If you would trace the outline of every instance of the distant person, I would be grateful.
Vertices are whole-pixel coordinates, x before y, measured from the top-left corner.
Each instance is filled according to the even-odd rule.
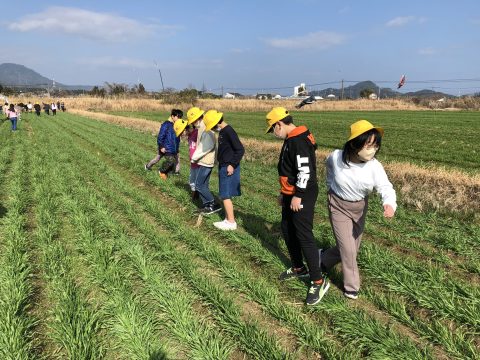
[[[46,103],[43,103],[43,107],[44,111],[47,115],[50,115],[50,105]]]
[[[55,116],[56,114],[57,106],[55,102],[52,102],[51,106],[52,114],[53,115]]]
[[[40,117],[41,108],[40,104],[38,103],[39,102],[35,103],[33,107],[38,118],[39,115]]]
[[[233,128],[224,121],[223,113],[214,110],[210,110],[204,115],[205,131],[209,131],[213,129],[219,132],[218,141],[218,147],[217,158],[219,165],[219,196],[222,198],[226,217],[223,221],[215,222],[214,226],[222,230],[237,230],[237,225],[234,215],[234,210],[232,198],[241,195],[240,176],[240,162],[244,154],[244,148],[237,134]]]
[[[17,121],[20,115],[20,114],[15,108],[14,104],[10,104],[9,107],[9,109],[7,111],[7,116],[8,118],[11,122],[11,129],[12,131],[16,131],[17,129]]]
[[[286,280],[305,277],[310,279],[310,284],[306,299],[306,305],[317,305],[331,286],[327,277],[322,273],[319,262],[319,253],[313,233],[313,225],[315,205],[318,195],[318,187],[316,167],[316,153],[317,145],[312,133],[304,126],[296,126],[293,119],[288,110],[282,107],[275,107],[266,116],[267,127],[266,133],[273,132],[274,136],[284,141],[280,154],[277,168],[281,187],[278,201],[282,208],[281,230],[290,256],[291,266],[279,275],[279,280]],[[303,264],[305,259],[307,267]]]
[[[350,135],[342,150],[334,150],[326,159],[327,174],[328,206],[330,221],[336,241],[335,247],[320,251],[320,259],[321,267],[326,270],[341,262],[344,285],[344,296],[350,299],[357,299],[360,286],[360,279],[357,258],[363,233],[368,206],[368,196],[374,189],[381,195],[385,218],[393,217],[397,208],[396,193],[386,174],[382,165],[375,157],[380,149],[384,131],[381,127],[376,127],[366,120],[359,120],[350,126]]]
[[[3,111],[3,115],[4,113],[6,119],[8,119],[8,114],[9,106],[8,102],[5,102],[2,108]]]
[[[145,170],[150,171],[153,166],[159,162],[161,158],[165,156],[168,153],[176,157],[178,145],[177,144],[177,138],[173,129],[173,125],[176,120],[182,119],[183,115],[182,111],[178,109],[172,109],[170,117],[166,121],[161,124],[157,137],[157,153],[156,157],[151,160],[146,164],[144,166]],[[176,159],[175,162],[176,165]]]
[[[63,101],[60,103],[60,107],[63,113],[64,112],[66,111],[65,104]]]
[[[215,200],[209,188],[209,181],[215,161],[216,141],[214,131],[207,131],[203,119],[205,112],[197,107],[193,107],[186,113],[189,121],[193,121],[192,125],[198,126],[197,140],[195,149],[191,157],[191,162],[198,166],[194,183],[195,190],[199,195],[202,202],[201,213],[206,215],[221,211],[221,206],[215,203]]]
[[[61,105],[60,101],[57,101],[56,106],[57,104],[57,110],[60,110],[61,109]]]
[[[27,112],[32,112],[33,106],[31,102],[29,101],[27,104]]]

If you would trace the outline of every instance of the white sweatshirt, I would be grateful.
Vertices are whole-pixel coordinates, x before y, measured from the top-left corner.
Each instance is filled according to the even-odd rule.
[[[358,201],[363,199],[375,189],[381,196],[383,205],[391,205],[395,211],[397,207],[396,198],[396,193],[391,184],[383,167],[379,161],[375,158],[365,163],[356,163],[350,162],[348,166],[342,162],[342,150],[335,150],[328,156],[326,161],[327,169],[327,188],[332,191],[341,198],[348,201]]]
[[[202,120],[198,129],[196,149],[191,158],[192,162],[198,163],[200,165],[206,167],[213,167],[215,162],[216,142],[215,135],[213,131],[205,131],[205,125]]]

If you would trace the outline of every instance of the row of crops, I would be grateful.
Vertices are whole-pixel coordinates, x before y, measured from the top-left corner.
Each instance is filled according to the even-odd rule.
[[[373,199],[359,261],[363,282],[359,301],[346,301],[341,292],[341,272],[330,272],[333,285],[320,304],[312,309],[302,305],[308,287],[302,282],[279,283],[276,276],[289,264],[279,225],[280,213],[275,201],[277,185],[275,164],[253,160],[245,162],[242,169],[242,196],[235,200],[239,232],[218,232],[211,224],[221,217],[217,214],[199,221],[187,187],[187,162],[183,161],[181,175],[162,183],[155,172],[144,172],[143,165],[154,153],[155,139],[150,135],[67,114],[53,118],[24,117],[17,133],[10,133],[6,122],[0,126],[0,221],[0,357],[7,359],[67,358],[72,359],[238,359],[316,359],[390,358],[394,359],[479,358],[480,302],[479,226],[458,217],[401,207],[394,221],[383,220],[378,199]],[[314,232],[320,247],[331,246],[334,242],[327,216],[325,189],[322,181],[316,209]],[[214,173],[211,184],[212,190],[219,186]],[[182,150],[182,160],[186,158],[186,145]]]

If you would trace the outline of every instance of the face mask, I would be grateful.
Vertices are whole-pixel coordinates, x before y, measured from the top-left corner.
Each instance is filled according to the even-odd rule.
[[[357,153],[359,154],[357,154],[360,160],[366,162],[372,159],[375,155],[377,151],[377,149],[373,147],[371,148],[364,148]]]

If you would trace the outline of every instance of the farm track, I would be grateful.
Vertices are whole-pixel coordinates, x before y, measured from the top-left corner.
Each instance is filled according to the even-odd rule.
[[[242,229],[236,234],[218,233],[210,225],[218,217],[205,218],[198,228],[186,186],[186,166],[183,160],[183,175],[161,184],[154,174],[143,172],[142,163],[152,155],[153,137],[87,120],[65,116],[43,122],[31,119],[33,139],[46,146],[41,150],[33,148],[35,162],[49,160],[32,172],[33,238],[41,239],[45,231],[45,243],[39,242],[38,249],[62,259],[62,271],[55,276],[45,277],[45,298],[52,299],[49,314],[63,311],[53,290],[70,283],[75,290],[80,306],[94,320],[90,340],[85,341],[96,354],[96,358],[210,358],[287,358],[400,358],[478,358],[478,303],[473,300],[478,294],[478,283],[467,290],[469,269],[459,269],[451,280],[442,263],[458,266],[468,254],[466,247],[475,245],[475,229],[473,225],[463,248],[455,245],[457,258],[451,260],[451,253],[442,251],[432,264],[420,261],[437,252],[433,240],[426,251],[414,245],[421,236],[412,237],[404,248],[396,225],[383,222],[375,209],[369,214],[371,221],[360,261],[364,283],[360,302],[347,302],[333,286],[318,308],[308,309],[301,305],[306,289],[301,282],[282,284],[272,281],[286,265],[285,247],[278,231],[279,214],[270,197],[275,172],[271,166],[249,160],[242,171],[246,178],[273,175],[271,182],[246,183],[236,209]],[[322,204],[323,199],[319,198],[315,232],[321,246],[333,243]],[[49,335],[43,353],[46,359],[67,353],[68,343]],[[44,246],[51,238],[62,245],[55,250]],[[334,283],[341,284],[341,275],[334,270],[331,275]],[[458,298],[434,301],[447,294],[447,289]],[[54,315],[49,315],[47,329],[54,329]],[[452,229],[452,245],[457,234],[455,225]],[[410,223],[407,208],[401,216]],[[411,250],[420,256],[406,255]],[[216,185],[216,179],[212,179],[212,190]]]

